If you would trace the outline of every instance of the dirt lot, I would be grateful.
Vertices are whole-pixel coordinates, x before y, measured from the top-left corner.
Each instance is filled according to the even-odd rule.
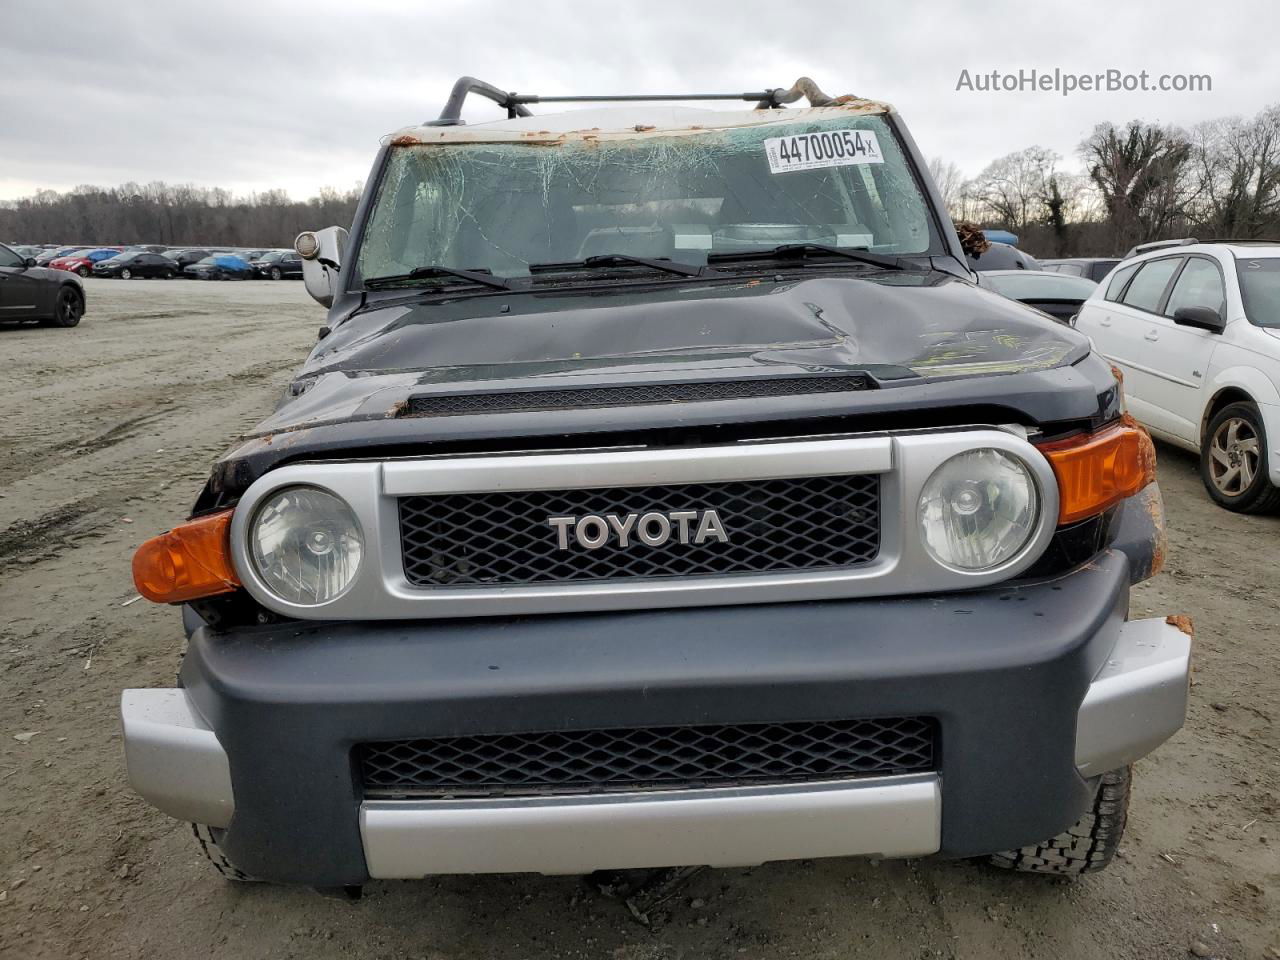
[[[171,685],[184,645],[176,610],[134,601],[128,561],[136,544],[183,517],[215,456],[267,412],[324,318],[298,284],[89,281],[90,312],[79,329],[0,328],[0,672],[0,956],[7,958],[368,958],[601,957],[625,960],[728,957],[1165,958],[1185,957],[1280,958],[1280,606],[1278,520],[1236,517],[1211,505],[1200,488],[1193,459],[1169,448],[1159,450],[1171,539],[1167,570],[1135,593],[1135,615],[1185,611],[1197,624],[1196,675],[1188,726],[1170,744],[1140,765],[1123,858],[1102,875],[1076,883],[1007,876],[970,863],[831,860],[699,873],[640,924],[622,903],[582,879],[517,876],[371,884],[358,904],[326,899],[308,890],[227,885],[199,858],[188,828],[147,808],[124,784],[116,703],[122,687]]]

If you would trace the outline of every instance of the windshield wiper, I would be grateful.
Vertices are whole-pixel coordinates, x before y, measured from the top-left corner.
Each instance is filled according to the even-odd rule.
[[[550,272],[565,272],[582,269],[594,269],[622,265],[637,265],[664,272],[691,277],[714,275],[716,271],[702,267],[674,261],[664,258],[649,258],[620,254],[603,254],[575,261],[531,264],[529,268],[531,274]]]
[[[864,248],[848,248],[819,243],[805,242],[786,244],[760,251],[746,251],[731,253],[708,254],[708,263],[760,260],[795,259],[807,259],[824,256],[831,256],[892,270],[908,269],[899,257],[871,253]]]
[[[369,278],[364,281],[366,287],[378,286],[421,279],[435,279],[451,277],[496,289],[508,290],[515,289],[510,280],[493,276],[488,270],[467,270],[438,265],[425,265],[413,269],[406,273]]]

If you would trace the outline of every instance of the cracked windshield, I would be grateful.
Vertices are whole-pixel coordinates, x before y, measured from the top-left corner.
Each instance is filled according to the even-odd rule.
[[[705,265],[708,254],[765,251],[784,244],[817,243],[894,255],[924,254],[931,248],[931,234],[925,201],[890,127],[880,115],[845,115],[819,122],[775,124],[675,136],[643,136],[616,142],[575,140],[551,146],[510,143],[418,145],[394,147],[359,254],[358,271],[362,279],[394,277],[425,266],[489,272],[499,277],[528,276],[531,265],[573,263],[597,256],[664,258],[692,265]]]

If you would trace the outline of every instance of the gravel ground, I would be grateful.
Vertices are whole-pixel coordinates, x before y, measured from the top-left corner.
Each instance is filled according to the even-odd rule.
[[[129,560],[137,543],[183,518],[214,457],[266,413],[324,318],[297,283],[88,281],[89,313],[78,329],[0,328],[0,405],[0,784],[0,956],[7,958],[339,958],[607,957],[622,960],[731,957],[1164,958],[1280,958],[1280,681],[1277,519],[1234,516],[1211,505],[1200,486],[1193,458],[1163,446],[1158,453],[1171,537],[1166,571],[1134,592],[1134,615],[1189,613],[1197,627],[1195,682],[1187,728],[1139,766],[1123,856],[1105,873],[1076,883],[1010,876],[968,862],[828,860],[696,873],[639,923],[622,900],[582,878],[488,877],[371,884],[358,904],[326,899],[308,890],[224,884],[199,857],[188,828],[156,813],[131,794],[124,780],[116,707],[122,687],[171,685],[184,646],[177,611],[132,600]]]

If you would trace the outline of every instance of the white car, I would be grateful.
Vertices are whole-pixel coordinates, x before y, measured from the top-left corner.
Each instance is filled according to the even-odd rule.
[[[1081,308],[1075,326],[1091,338],[1096,350],[1122,370],[1128,411],[1157,437],[1200,454],[1202,480],[1212,499],[1227,509],[1249,513],[1272,512],[1280,508],[1280,445],[1280,408],[1280,242],[1198,242],[1190,240],[1135,248],[1141,252],[1120,262]]]

